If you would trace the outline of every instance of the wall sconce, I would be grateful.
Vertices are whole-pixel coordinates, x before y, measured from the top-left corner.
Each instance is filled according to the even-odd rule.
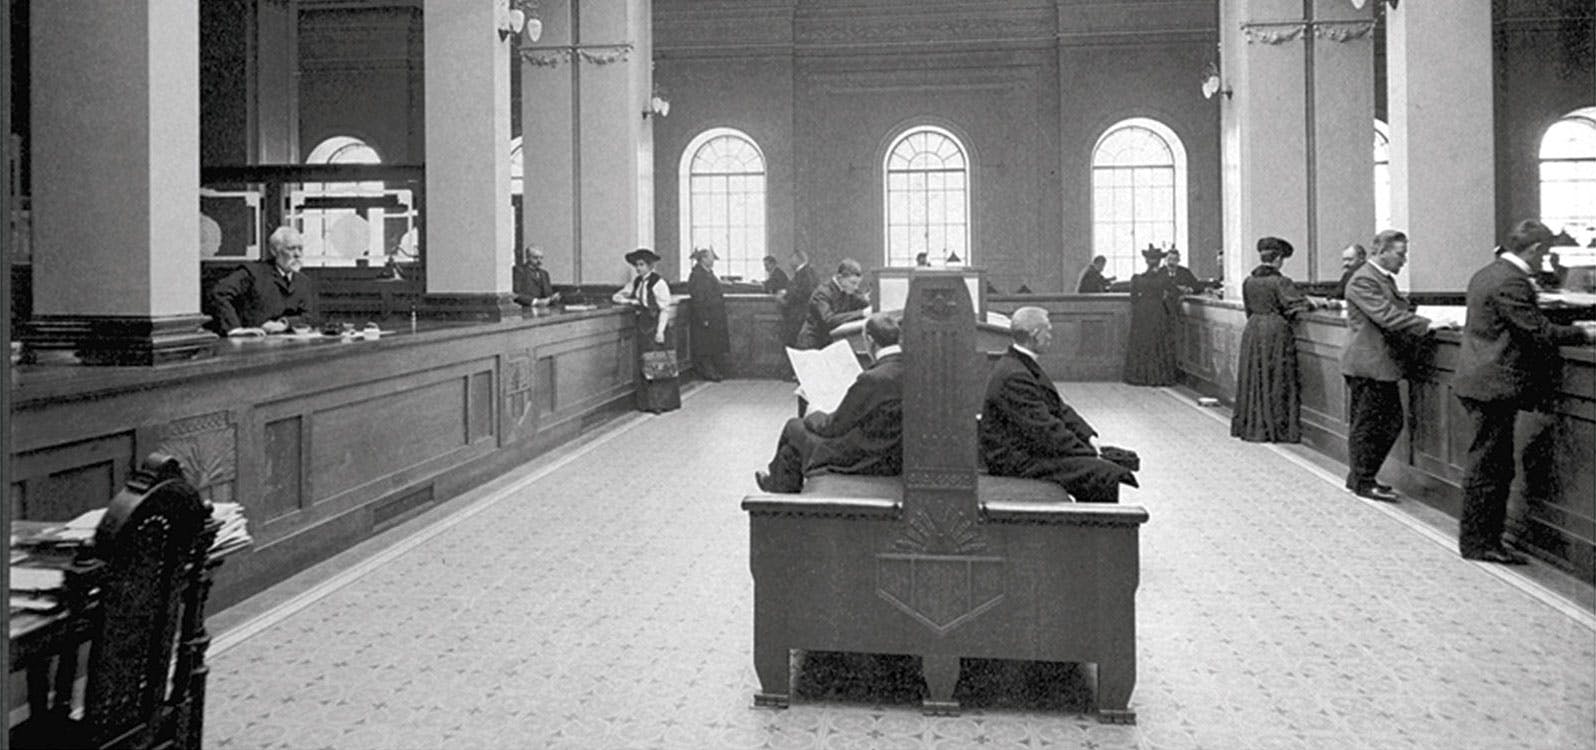
[[[1212,99],[1215,94],[1222,94],[1228,99],[1232,97],[1233,93],[1232,89],[1228,87],[1223,87],[1218,67],[1214,62],[1209,62],[1205,70],[1201,88],[1204,99]]]
[[[671,103],[663,97],[659,89],[656,87],[650,99],[648,109],[642,112],[642,116],[645,120],[651,117],[665,117],[669,114]]]
[[[1367,4],[1368,0],[1351,0],[1351,3],[1355,9],[1360,10]],[[1399,0],[1382,0],[1394,11],[1398,6]]]
[[[515,0],[513,4],[507,2],[499,7],[498,28],[501,39],[506,39],[519,33],[524,33],[527,42],[534,43],[540,39],[542,30],[542,21],[535,16],[536,4],[527,0]]]

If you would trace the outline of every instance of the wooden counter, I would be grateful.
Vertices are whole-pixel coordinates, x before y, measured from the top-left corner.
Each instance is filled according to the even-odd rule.
[[[179,457],[194,482],[208,498],[243,502],[256,545],[222,570],[217,582],[216,605],[222,608],[574,437],[581,430],[631,408],[634,386],[633,313],[624,309],[603,309],[496,323],[404,330],[376,341],[222,340],[216,357],[145,369],[41,364],[18,368],[13,390],[11,510],[15,519],[63,519],[107,502],[137,459],[157,449]]]
[[[1508,533],[1522,547],[1578,575],[1583,581],[1596,583],[1596,417],[1596,348],[1584,346],[1562,348],[1562,381],[1551,415],[1520,413],[1517,433],[1520,453],[1529,445],[1531,455],[1547,455],[1547,469],[1536,472],[1531,491],[1526,492],[1522,466],[1509,504]],[[1413,381],[1402,388],[1409,419],[1381,474],[1407,493],[1454,516],[1459,514],[1464,457],[1471,437],[1465,414],[1449,385],[1460,354],[1459,333],[1445,330],[1421,357]],[[1345,463],[1347,394],[1339,363],[1345,337],[1345,319],[1340,311],[1305,314],[1296,326],[1299,370],[1301,379],[1303,442],[1323,454]],[[1179,363],[1181,379],[1201,392],[1233,404],[1240,337],[1246,319],[1239,302],[1192,297],[1184,300]]]

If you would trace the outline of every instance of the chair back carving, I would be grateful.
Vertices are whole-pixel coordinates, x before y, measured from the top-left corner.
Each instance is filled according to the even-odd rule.
[[[985,372],[977,366],[974,315],[966,284],[961,273],[944,271],[917,271],[912,276],[901,336],[904,354],[904,506],[906,517],[922,516],[941,522],[956,516],[972,526],[977,520],[976,478],[977,467],[976,417],[979,407],[976,379]]]
[[[165,698],[186,573],[205,553],[197,548],[208,510],[195,488],[184,479],[179,462],[168,455],[150,454],[111,501],[95,533],[94,556],[106,562],[100,599],[101,623],[90,648],[84,718],[97,741],[114,738],[152,723]]]

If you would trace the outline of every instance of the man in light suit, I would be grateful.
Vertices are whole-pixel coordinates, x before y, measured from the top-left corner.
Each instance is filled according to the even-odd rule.
[[[1498,258],[1472,276],[1466,293],[1467,315],[1453,388],[1469,417],[1473,433],[1465,464],[1458,550],[1465,559],[1507,564],[1522,564],[1525,559],[1503,547],[1501,537],[1510,487],[1515,473],[1513,452],[1515,419],[1519,410],[1543,410],[1548,407],[1560,377],[1559,346],[1596,342],[1596,330],[1551,323],[1537,306],[1537,292],[1531,280],[1554,238],[1549,229],[1536,220],[1525,220],[1516,225]]]
[[[1099,450],[1092,443],[1098,432],[1063,400],[1036,360],[1037,352],[1044,351],[1052,339],[1049,314],[1040,307],[1021,307],[1011,317],[1011,334],[1015,342],[994,366],[986,388],[979,431],[981,453],[989,474],[1047,480],[1058,484],[1078,502],[1118,502],[1120,484],[1138,486],[1132,471],[1100,457]]]
[[[755,471],[756,483],[763,492],[794,493],[801,491],[806,476],[822,472],[861,475],[892,476],[902,474],[902,365],[899,324],[895,314],[882,312],[868,317],[865,326],[867,345],[874,359],[872,366],[859,374],[834,413],[816,412],[787,420],[768,470]]]
[[[1403,363],[1408,351],[1420,344],[1437,325],[1411,311],[1412,306],[1396,287],[1395,276],[1405,264],[1408,250],[1406,234],[1395,230],[1384,230],[1375,236],[1371,255],[1349,278],[1345,292],[1348,333],[1341,363],[1349,399],[1347,444],[1349,469],[1345,487],[1361,498],[1393,503],[1398,499],[1392,488],[1377,481],[1377,473],[1403,427],[1404,415],[1398,384],[1405,374]]]

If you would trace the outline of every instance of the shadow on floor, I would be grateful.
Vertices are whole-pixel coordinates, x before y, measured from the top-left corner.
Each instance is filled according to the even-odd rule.
[[[1088,665],[985,659],[961,659],[961,674],[953,695],[966,709],[993,708],[1072,713],[1091,711],[1094,679]],[[795,698],[804,701],[863,703],[877,705],[918,704],[924,695],[925,685],[918,656],[818,652],[799,652],[795,658]]]

